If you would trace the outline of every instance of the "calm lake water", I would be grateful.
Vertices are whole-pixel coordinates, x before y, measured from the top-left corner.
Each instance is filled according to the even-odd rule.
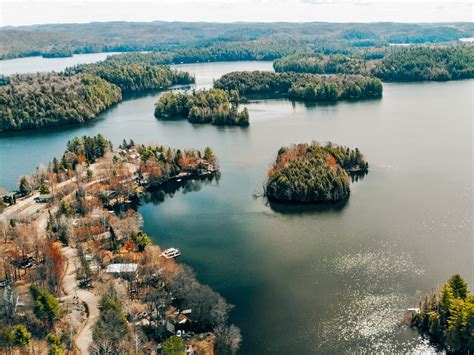
[[[68,139],[78,135],[103,133],[117,144],[124,138],[133,138],[135,142],[156,143],[186,148],[211,146],[220,158],[222,177],[214,182],[193,182],[173,193],[153,196],[153,202],[146,203],[138,209],[144,217],[146,230],[163,247],[178,246],[183,254],[181,260],[194,268],[200,280],[221,293],[235,308],[231,319],[243,330],[242,354],[274,353],[279,354],[340,353],[352,351],[404,352],[431,349],[417,334],[401,325],[403,309],[414,306],[418,295],[434,289],[455,273],[459,273],[473,285],[473,197],[472,104],[474,80],[442,83],[384,84],[384,97],[380,100],[311,105],[283,100],[263,100],[248,104],[251,120],[249,128],[228,128],[190,124],[185,121],[158,122],[153,116],[153,105],[160,93],[131,98],[117,105],[87,125],[42,131],[1,134],[0,139],[1,185],[13,188],[20,174],[29,172],[41,161],[46,162],[61,154]],[[370,173],[354,185],[347,204],[328,207],[269,206],[260,196],[266,171],[281,146],[314,140],[333,142],[359,148],[370,163]],[[210,86],[213,79],[231,70],[271,69],[271,63],[242,62],[184,65],[180,67],[196,73],[198,86]]]
[[[61,71],[68,67],[79,64],[86,64],[104,60],[108,55],[117,54],[116,52],[111,52],[109,53],[76,54],[71,57],[63,58],[45,58],[38,56],[5,60],[0,61],[0,74],[7,75],[18,73],[31,73],[38,72]]]

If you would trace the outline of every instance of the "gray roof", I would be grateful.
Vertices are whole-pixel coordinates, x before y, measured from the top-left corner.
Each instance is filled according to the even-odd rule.
[[[111,264],[107,266],[106,271],[108,273],[132,273],[136,272],[138,265],[137,263],[117,263],[115,264]]]

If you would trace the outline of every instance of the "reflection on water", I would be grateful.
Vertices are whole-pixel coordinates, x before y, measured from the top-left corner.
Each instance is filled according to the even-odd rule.
[[[193,192],[197,192],[201,190],[205,185],[208,185],[214,182],[218,184],[219,178],[219,174],[213,174],[215,175],[179,181],[171,181],[163,185],[158,188],[152,189],[147,190],[143,195],[140,202],[142,204],[151,203],[155,205],[162,203],[168,198],[172,198],[176,193],[180,193],[187,194]]]
[[[389,250],[394,246],[377,243],[380,247],[375,246],[367,251],[356,253],[350,253],[325,260],[325,271],[343,285],[343,290],[337,293],[336,301],[332,306],[340,311],[327,311],[318,333],[320,340],[319,349],[330,349],[337,352],[346,349],[357,352],[369,348],[377,352],[405,351],[421,350],[428,351],[432,350],[429,344],[422,342],[420,337],[412,337],[411,330],[404,326],[401,320],[401,315],[406,307],[406,300],[413,295],[400,293],[401,286],[399,280],[404,277],[415,279],[423,276],[425,272],[418,264],[412,255],[407,252],[394,252]],[[394,336],[401,339],[397,345],[393,341]]]
[[[297,203],[279,203],[274,201],[270,201],[266,200],[266,204],[275,212],[283,214],[315,214],[338,213],[342,212],[348,203],[349,198],[344,199],[344,200],[333,203],[309,203],[305,204]]]
[[[363,180],[364,178],[368,173],[368,171],[360,171],[356,172],[351,172],[349,175],[351,179],[351,182],[354,183],[359,182],[359,180]]]

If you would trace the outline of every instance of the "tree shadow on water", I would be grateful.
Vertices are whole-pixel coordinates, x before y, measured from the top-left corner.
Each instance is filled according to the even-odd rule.
[[[172,197],[179,192],[185,194],[199,191],[205,186],[210,184],[214,181],[218,182],[220,177],[217,173],[213,175],[199,178],[188,179],[184,179],[180,181],[172,181],[168,182],[161,186],[157,188],[150,189],[145,192],[141,198],[139,202],[140,204],[147,203],[159,204],[163,202],[168,198]]]
[[[277,213],[284,214],[292,215],[301,214],[325,214],[329,213],[333,214],[337,213],[341,213],[347,205],[350,197],[349,197],[341,201],[336,202],[314,203],[284,203],[265,199],[265,204],[270,207],[272,211]]]

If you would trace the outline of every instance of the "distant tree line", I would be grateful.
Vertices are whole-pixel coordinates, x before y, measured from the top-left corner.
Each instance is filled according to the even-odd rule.
[[[367,73],[366,65],[364,60],[351,56],[338,54],[334,55],[325,55],[318,53],[313,54],[300,54],[283,57],[274,61],[273,66],[276,72],[293,72],[319,74],[362,74]]]
[[[207,46],[178,49],[171,51],[164,51],[144,53],[136,52],[109,56],[106,61],[124,63],[137,63],[154,65],[167,64],[175,64],[205,62],[230,61],[246,61],[253,60],[270,61],[293,53],[306,47],[302,44],[297,45],[291,42],[265,41],[267,42],[248,41],[244,42],[222,43],[214,43]]]
[[[96,115],[122,99],[121,91],[118,87],[100,78],[88,74],[67,76],[63,74],[53,73],[46,74],[20,75],[9,76],[9,84],[0,86],[0,131],[29,129],[73,123],[82,123],[96,117]]]
[[[348,198],[350,191],[350,173],[366,173],[368,169],[368,164],[360,151],[356,148],[355,150],[330,143],[324,146],[314,142],[310,144],[299,144],[288,147],[284,147],[279,150],[276,161],[268,172],[268,177],[265,188],[265,195],[271,200],[295,203],[335,202]]]
[[[386,45],[390,43],[432,43],[454,41],[460,38],[474,36],[474,31],[470,23],[444,23],[416,24],[388,23],[331,23],[317,22],[296,24],[292,23],[203,23],[169,22],[156,21],[147,23],[115,22],[80,24],[57,24],[24,26],[20,29],[14,28],[1,28],[0,33],[0,59],[37,55],[44,55],[49,57],[64,56],[73,53],[116,52],[145,51],[178,52],[174,62],[186,62],[228,60],[272,60],[282,56],[312,49],[320,49],[329,52],[342,51]]]
[[[331,101],[341,99],[350,99],[380,97],[383,89],[380,80],[376,78],[359,75],[325,75],[290,73],[278,73],[262,71],[254,71],[250,72],[234,72],[226,74],[216,81],[214,85],[215,88],[222,89],[229,91],[235,90],[241,95],[263,94],[272,95],[287,95],[292,98],[297,99],[313,101]]]
[[[156,104],[155,109],[155,116],[158,118],[167,119],[175,117],[186,117],[192,123],[211,123],[215,125],[232,125],[247,126],[249,123],[249,115],[246,107],[240,113],[238,110],[238,103],[239,99],[238,94],[235,90],[230,92],[219,89],[210,89],[208,90],[198,90],[194,91],[190,94],[186,93],[176,93],[169,92],[162,95]]]
[[[434,292],[430,295],[426,295],[424,299],[419,306],[420,312],[414,315],[412,321],[412,325],[417,328],[419,332],[429,338],[431,342],[441,347],[449,353],[456,354],[470,354],[474,352],[474,295],[469,292],[467,284],[459,275],[454,275],[440,288],[439,292]]]

